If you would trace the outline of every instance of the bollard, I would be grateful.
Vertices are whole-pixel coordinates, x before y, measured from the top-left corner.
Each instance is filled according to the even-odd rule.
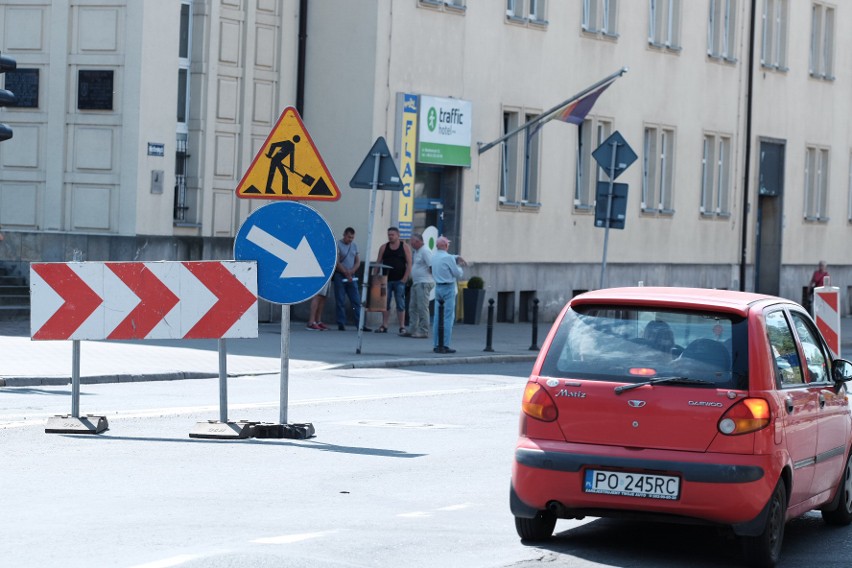
[[[484,350],[486,352],[493,352],[494,350],[492,347],[493,332],[494,322],[494,305],[495,301],[493,298],[488,300],[489,305],[487,315],[487,325],[486,346]]]
[[[528,350],[538,350],[539,348],[537,344],[538,342],[538,309],[539,299],[535,298],[533,301],[532,329],[532,344]]]
[[[438,299],[438,327],[437,331],[438,343],[438,348],[441,349],[444,347],[444,305],[445,301],[442,299]]]

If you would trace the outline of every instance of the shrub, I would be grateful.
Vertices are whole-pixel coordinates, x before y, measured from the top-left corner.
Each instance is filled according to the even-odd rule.
[[[483,279],[478,276],[473,276],[468,280],[467,287],[469,289],[484,289],[485,284]]]

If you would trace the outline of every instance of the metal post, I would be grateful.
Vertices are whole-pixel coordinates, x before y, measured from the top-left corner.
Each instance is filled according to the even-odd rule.
[[[81,358],[80,344],[80,340],[72,340],[72,409],[71,414],[73,418],[80,418],[80,413],[79,409],[80,405],[80,356]]]
[[[357,329],[358,337],[356,354],[361,354],[363,328],[365,324],[365,307],[369,285],[371,246],[374,221],[374,215],[377,195],[379,171],[382,153],[373,153],[374,161],[374,168],[371,193],[370,211],[369,213],[367,243],[365,251],[365,257],[364,282],[362,282],[361,303],[359,312],[358,331]]]
[[[444,348],[444,303],[445,303],[444,299],[439,299],[438,302],[438,346],[439,350]]]
[[[226,355],[227,351],[225,339],[218,339],[218,346],[219,377],[220,407],[220,422],[227,423],[227,368]]]
[[[529,350],[533,350],[537,351],[539,349],[538,345],[538,311],[539,299],[535,298],[533,301],[532,328],[532,343]]]
[[[492,344],[494,323],[494,298],[488,300],[489,305],[487,315],[487,323],[486,346],[484,350],[486,352],[493,352]]]
[[[616,166],[616,157],[618,142],[614,139],[612,142],[612,152],[610,168],[608,172],[609,180],[609,186],[607,198],[607,210],[605,222],[605,233],[600,284],[599,288],[604,289],[606,281],[606,263],[609,233],[610,229],[610,218],[612,206],[615,166]]]
[[[287,424],[288,390],[290,346],[290,305],[282,305],[281,324],[281,369],[280,374],[281,378],[280,383],[280,424]]]

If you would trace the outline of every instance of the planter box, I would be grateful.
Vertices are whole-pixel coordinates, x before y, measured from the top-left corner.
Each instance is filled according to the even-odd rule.
[[[462,290],[463,294],[463,323],[468,324],[480,324],[485,296],[485,289],[470,289],[466,288]]]

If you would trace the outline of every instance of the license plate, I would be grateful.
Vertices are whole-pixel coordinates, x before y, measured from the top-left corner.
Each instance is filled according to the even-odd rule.
[[[594,470],[585,470],[584,492],[590,493],[605,494],[668,500],[675,500],[679,498],[680,481],[679,477],[651,474]]]

